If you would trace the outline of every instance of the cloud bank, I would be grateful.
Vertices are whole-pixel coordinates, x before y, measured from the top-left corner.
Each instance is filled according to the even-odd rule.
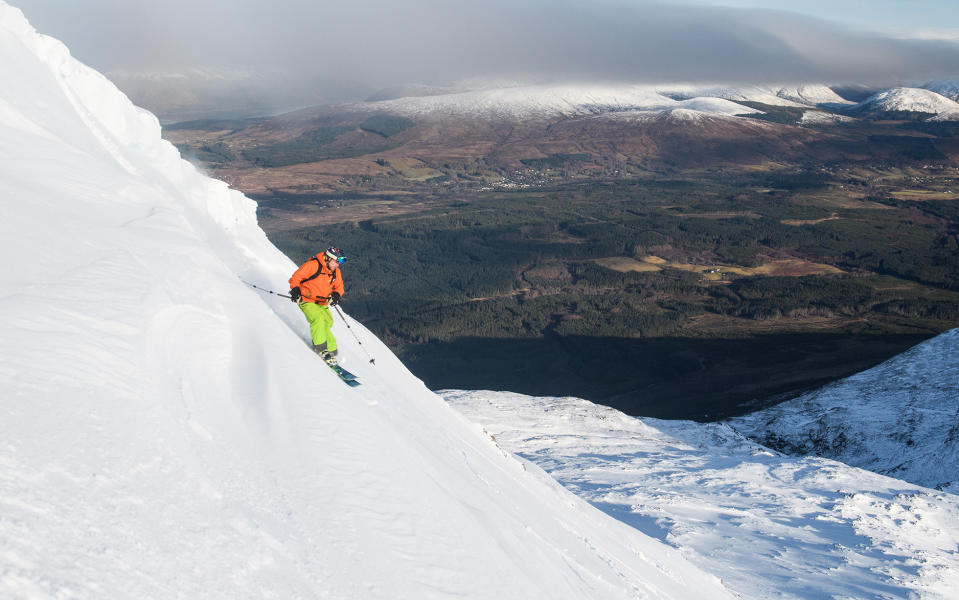
[[[278,74],[312,85],[339,86],[345,96],[412,82],[443,86],[465,80],[509,80],[530,82],[587,81],[647,83],[862,83],[886,86],[954,77],[959,73],[959,44],[940,40],[905,40],[853,31],[834,23],[789,12],[620,0],[488,0],[482,3],[444,0],[357,0],[334,2],[327,0],[277,0],[267,3],[244,0],[169,0],[152,4],[120,0],[13,0],[40,31],[62,38],[80,59],[105,72],[198,67]]]

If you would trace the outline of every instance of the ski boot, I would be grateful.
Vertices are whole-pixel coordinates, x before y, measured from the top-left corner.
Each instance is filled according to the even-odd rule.
[[[320,353],[320,356],[328,365],[333,366],[337,365],[337,356],[338,352],[335,350],[331,351],[324,351]]]

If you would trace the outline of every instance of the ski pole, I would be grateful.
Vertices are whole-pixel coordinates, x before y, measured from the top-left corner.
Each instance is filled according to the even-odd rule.
[[[285,298],[291,299],[290,295],[283,294],[257,286],[257,285],[242,280],[240,280],[249,285],[255,289],[274,295]]]
[[[334,305],[333,307],[339,315],[354,338],[357,342],[359,346],[363,347],[364,351],[370,359],[369,362],[375,365],[375,360],[366,349],[361,342],[356,334],[352,329],[348,321],[340,310],[338,306]]]

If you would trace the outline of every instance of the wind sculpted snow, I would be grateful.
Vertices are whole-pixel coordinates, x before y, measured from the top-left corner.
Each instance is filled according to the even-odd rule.
[[[173,147],[161,140],[156,118],[136,108],[102,76],[75,61],[61,43],[35,33],[20,12],[0,2],[0,389],[0,598],[658,598],[731,597],[718,580],[685,560],[680,552],[609,517],[566,491],[535,466],[518,460],[433,395],[357,322],[351,322],[362,349],[338,319],[334,330],[350,368],[363,380],[362,388],[349,389],[310,352],[302,317],[290,302],[258,293],[240,279],[281,290],[294,265],[273,247],[256,224],[253,202],[181,161]]]
[[[745,439],[727,425],[637,418],[576,398],[537,398],[510,393],[442,391],[449,404],[489,430],[504,448],[543,468],[567,488],[617,519],[681,550],[687,559],[722,578],[731,591],[749,599],[894,598],[951,599],[959,588],[959,496],[925,488],[821,458],[787,457]]]

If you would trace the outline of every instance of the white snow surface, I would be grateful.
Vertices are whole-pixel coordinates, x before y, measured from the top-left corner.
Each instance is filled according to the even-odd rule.
[[[937,336],[873,368],[782,404],[730,421],[730,425],[752,438],[793,453],[820,455],[921,485],[959,492],[959,328]]]
[[[679,549],[687,559],[719,577],[738,597],[753,599],[837,599],[894,598],[955,599],[959,588],[959,495],[925,488],[823,458],[784,456],[748,440],[727,425],[633,418],[613,409],[574,398],[541,398],[491,391],[443,391],[447,403],[484,426],[504,448],[543,468],[570,490],[616,518]]]
[[[306,325],[293,303],[255,291],[239,279],[282,290],[295,265],[272,246],[255,222],[255,203],[193,169],[162,139],[156,118],[134,107],[106,78],[72,59],[63,44],[34,32],[18,10],[0,1],[0,447],[0,598],[732,598],[717,578],[690,563],[678,551],[608,516],[566,490],[535,466],[519,461],[423,386],[380,342],[355,321],[348,332],[338,316],[335,331],[348,364],[364,384],[350,389],[319,361],[306,344]]]

